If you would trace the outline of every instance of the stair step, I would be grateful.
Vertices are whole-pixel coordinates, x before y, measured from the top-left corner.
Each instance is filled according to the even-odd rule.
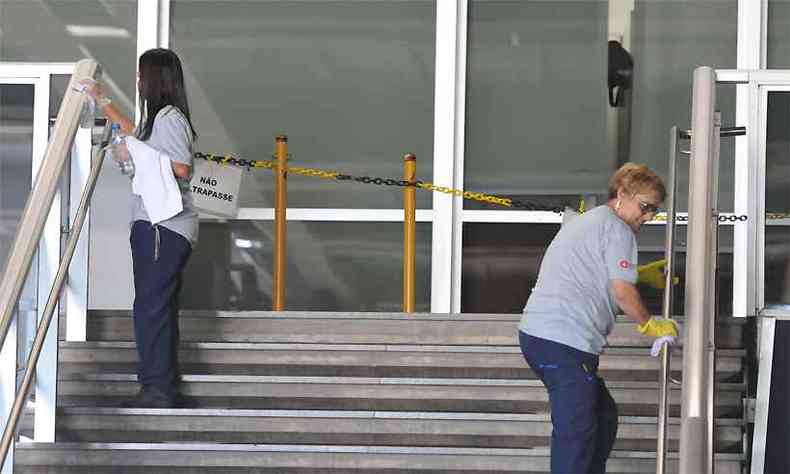
[[[437,447],[338,446],[194,443],[188,444],[170,443],[146,444],[124,443],[18,443],[16,453],[15,464],[17,473],[50,473],[101,472],[103,466],[107,472],[126,474],[136,473],[163,474],[188,472],[207,473],[298,473],[303,474],[364,472],[369,473],[429,474],[536,473],[549,471],[549,452],[546,448],[526,449],[457,448]],[[655,473],[655,454],[650,452],[626,451],[614,451],[607,465],[607,473]],[[742,454],[716,454],[715,469],[718,474],[740,474]],[[677,472],[677,458],[674,453],[669,456],[668,472]]]
[[[518,346],[480,346],[353,344],[216,343],[194,343],[182,343],[179,355],[181,372],[192,374],[279,375],[373,377],[418,377],[507,378],[522,379],[535,377],[525,362]],[[109,372],[135,373],[138,358],[135,344],[131,342],[110,342],[61,343],[59,359],[63,373],[86,373]],[[600,371],[605,380],[657,380],[660,367],[660,358],[647,357],[647,348],[625,348],[615,347],[608,349],[601,359]],[[722,381],[739,381],[743,368],[744,350],[719,350],[717,354],[717,378]],[[682,366],[682,351],[673,350],[672,365],[678,377]]]
[[[517,345],[517,326],[521,314],[446,314],[283,312],[262,312],[182,311],[180,318],[181,339],[185,341],[214,342],[389,344]],[[94,311],[90,312],[88,319],[88,339],[106,341],[133,341],[132,319],[129,311]],[[653,340],[638,333],[634,324],[620,317],[609,339],[610,346],[649,347]],[[717,320],[717,347],[724,349],[743,347],[742,330],[743,321],[732,318]]]
[[[57,440],[69,442],[209,442],[256,444],[293,444],[358,445],[367,443],[384,446],[416,445],[424,446],[514,448],[531,448],[550,445],[551,421],[549,414],[413,412],[286,410],[186,409],[59,408]],[[622,416],[619,420],[618,439],[615,448],[623,450],[655,450],[657,417]],[[719,419],[716,424],[717,452],[741,452],[742,422],[735,419]],[[670,450],[678,450],[679,419],[669,419]]]
[[[217,375],[184,375],[180,390],[190,407],[203,408],[341,410],[430,411],[522,413],[548,413],[548,394],[540,381],[505,379],[320,377],[296,377]],[[118,406],[121,400],[136,393],[138,387],[133,374],[80,374],[59,375],[58,406]],[[618,404],[621,415],[657,416],[658,383],[654,382],[611,381],[606,384]],[[742,396],[745,386],[741,383],[718,383],[716,402],[718,416],[724,418],[742,417]],[[680,390],[675,387],[670,392],[670,416],[679,416]]]

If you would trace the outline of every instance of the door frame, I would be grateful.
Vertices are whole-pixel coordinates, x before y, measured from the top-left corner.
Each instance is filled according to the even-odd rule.
[[[758,317],[758,338],[757,342],[758,378],[756,398],[754,402],[754,432],[751,449],[751,473],[756,474],[764,471],[776,320],[790,320],[790,305],[767,305],[765,301],[765,213],[766,141],[768,93],[778,91],[790,92],[790,70],[717,70],[718,83],[738,84],[738,118],[746,121],[747,137],[744,146],[736,147],[736,176],[735,213],[748,215],[746,225],[736,226],[734,248],[734,315]],[[771,225],[790,225],[790,219],[782,219]]]

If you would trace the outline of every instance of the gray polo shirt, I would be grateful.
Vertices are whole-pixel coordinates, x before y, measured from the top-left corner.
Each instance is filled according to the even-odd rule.
[[[637,247],[635,235],[631,228],[615,214],[607,205],[594,208],[565,224],[548,247],[541,265],[537,282],[525,306],[519,329],[530,335],[564,344],[585,352],[599,354],[606,344],[606,338],[613,328],[617,307],[610,290],[612,280],[617,279],[632,283],[637,282]]]
[[[145,143],[168,155],[172,161],[192,166],[193,154],[192,150],[193,140],[191,130],[185,117],[177,107],[167,106],[160,110],[155,119],[151,135]],[[193,204],[190,188],[190,179],[175,178],[181,192],[183,204],[183,211],[175,216],[158,224],[185,237],[193,247],[197,243],[198,233],[198,214]],[[132,210],[132,223],[137,220],[150,221],[140,196],[132,194],[131,204]]]

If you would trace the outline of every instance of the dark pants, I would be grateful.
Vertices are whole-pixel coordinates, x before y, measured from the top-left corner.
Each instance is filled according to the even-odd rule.
[[[138,381],[144,386],[154,386],[170,398],[175,400],[179,376],[177,355],[179,338],[178,317],[178,298],[181,280],[181,273],[191,252],[191,245],[184,237],[161,226],[157,226],[159,233],[157,252],[156,228],[146,221],[135,221],[132,227],[130,238],[133,263],[135,294],[133,309],[134,330],[139,359],[138,372]]]
[[[528,335],[519,331],[521,350],[528,364],[548,389],[549,395],[553,428],[551,443],[551,472],[557,474],[593,474],[604,473],[606,462],[616,438],[618,418],[617,408],[602,379],[597,374],[599,356],[578,350],[566,345]]]

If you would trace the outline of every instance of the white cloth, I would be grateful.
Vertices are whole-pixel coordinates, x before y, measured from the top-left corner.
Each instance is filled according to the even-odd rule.
[[[650,354],[654,357],[659,356],[662,348],[665,343],[669,345],[668,349],[669,349],[676,344],[676,336],[661,336],[663,337],[656,338],[651,348]]]
[[[127,148],[135,166],[134,176],[132,180],[132,192],[142,198],[143,204],[152,224],[156,224],[172,217],[183,211],[182,196],[175,178],[169,156],[133,137],[127,135],[125,139]]]

